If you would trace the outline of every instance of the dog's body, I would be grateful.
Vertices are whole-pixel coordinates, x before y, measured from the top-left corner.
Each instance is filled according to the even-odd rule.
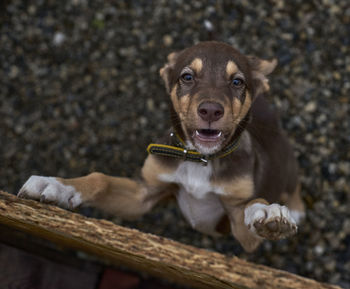
[[[297,176],[297,165],[291,148],[279,125],[276,113],[267,103],[263,96],[269,89],[266,77],[275,68],[276,63],[245,56],[226,44],[215,42],[203,42],[180,52],[169,55],[168,62],[160,71],[171,98],[171,117],[174,126],[159,144],[152,146],[142,169],[142,181],[138,182],[127,178],[110,177],[100,173],[93,173],[87,176],[73,179],[33,176],[26,182],[18,195],[55,203],[64,207],[74,208],[82,204],[88,204],[125,218],[135,218],[147,212],[160,200],[170,195],[175,195],[182,212],[192,227],[202,232],[215,235],[223,231],[224,220],[228,220],[233,234],[247,251],[253,251],[264,238],[276,240],[292,235],[296,232],[296,225],[304,211],[303,204],[300,198]],[[286,207],[276,203],[284,203]]]

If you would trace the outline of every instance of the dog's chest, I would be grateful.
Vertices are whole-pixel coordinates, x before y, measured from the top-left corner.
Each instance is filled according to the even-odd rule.
[[[181,187],[188,193],[197,199],[201,199],[205,198],[207,194],[211,192],[215,192],[218,188],[213,187],[210,181],[213,171],[212,165],[210,162],[206,167],[198,163],[187,161],[183,161],[178,167],[174,173],[168,174],[164,174],[160,175],[160,180],[177,184]]]
[[[177,202],[183,214],[192,227],[201,232],[214,235],[216,234],[215,228],[220,219],[224,214],[224,210],[217,194],[221,193],[220,189],[212,185],[210,181],[213,174],[213,169],[210,163],[206,166],[196,163],[186,161],[179,165],[179,166],[175,172],[171,174],[162,174],[159,178],[163,181],[179,184],[180,188],[177,194]]]

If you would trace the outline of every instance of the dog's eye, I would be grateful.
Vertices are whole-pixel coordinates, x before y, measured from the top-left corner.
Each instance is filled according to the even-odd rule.
[[[232,81],[232,85],[236,87],[240,87],[244,84],[244,80],[240,78],[234,78]]]
[[[189,82],[193,81],[194,78],[192,74],[189,73],[185,73],[181,75],[181,79],[186,82]]]

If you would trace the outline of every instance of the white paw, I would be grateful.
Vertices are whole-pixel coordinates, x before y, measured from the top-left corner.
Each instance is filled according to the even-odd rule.
[[[31,176],[22,187],[18,193],[18,197],[36,199],[42,202],[56,204],[62,207],[69,208],[74,208],[78,206],[82,203],[81,194],[75,190],[74,186],[68,186],[63,184],[53,177]]]
[[[276,204],[267,205],[259,203],[256,203],[249,206],[245,209],[244,216],[244,221],[249,230],[254,233],[263,238],[273,240],[277,240],[288,237],[295,234],[297,231],[297,226],[295,221],[292,217],[287,207]]]

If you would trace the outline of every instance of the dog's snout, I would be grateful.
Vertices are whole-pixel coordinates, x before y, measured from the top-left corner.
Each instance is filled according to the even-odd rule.
[[[208,121],[210,122],[219,120],[224,114],[224,108],[221,104],[214,102],[204,102],[200,104],[198,108],[198,114],[203,120]]]

